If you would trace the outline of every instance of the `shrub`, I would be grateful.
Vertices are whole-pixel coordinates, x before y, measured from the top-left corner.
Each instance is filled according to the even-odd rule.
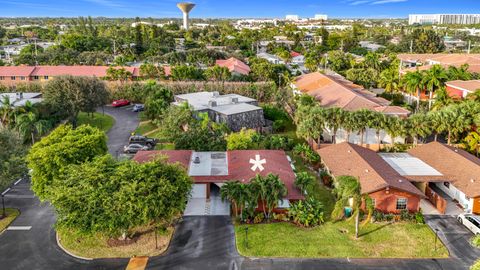
[[[321,171],[320,174],[320,178],[321,178],[324,185],[328,187],[331,187],[333,183],[333,179],[331,175],[326,171]]]
[[[478,248],[480,248],[480,235],[475,235],[477,236],[472,237],[471,242],[472,245]]]
[[[254,218],[253,222],[256,224],[263,222],[264,218],[265,218],[263,213],[259,212],[261,213],[257,213]]]
[[[274,120],[272,127],[274,132],[281,132],[285,131],[287,126],[285,120],[278,119],[280,120]]]
[[[418,224],[425,224],[425,220],[423,215],[422,212],[418,211],[420,212],[415,213],[415,219]]]
[[[281,221],[288,221],[288,219],[287,215],[283,213],[279,213],[279,214],[274,213],[273,216],[274,220]]]
[[[311,197],[303,201],[302,200],[292,204],[289,210],[289,215],[292,220],[297,224],[302,226],[309,227],[320,225],[324,222],[324,208],[321,202]]]
[[[265,140],[264,144],[266,149],[283,150],[288,151],[292,149],[293,147],[293,140],[290,138],[286,136],[277,135],[273,135],[265,138]]]
[[[294,185],[298,188],[304,193],[308,190],[308,188],[313,186],[315,184],[316,178],[306,172],[302,172],[298,173],[295,180]]]
[[[320,158],[320,157],[317,152],[315,152],[308,144],[302,143],[304,144],[297,144],[293,149],[294,154],[295,154],[301,157],[304,161],[309,163],[313,165],[319,162]]]
[[[474,265],[473,264],[470,268],[470,270],[480,270],[480,260],[477,260]]]

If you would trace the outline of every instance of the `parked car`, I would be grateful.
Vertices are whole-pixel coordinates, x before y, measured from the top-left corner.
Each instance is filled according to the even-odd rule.
[[[137,112],[144,111],[145,107],[144,104],[135,104],[132,110],[132,111]]]
[[[130,101],[129,101],[125,99],[118,99],[120,100],[115,100],[112,102],[112,106],[114,107],[118,107],[125,106],[130,104]]]
[[[471,231],[476,235],[480,235],[480,216],[469,214],[459,214],[457,218],[459,222],[469,229]]]
[[[137,144],[144,145],[148,146],[152,148],[157,144],[158,140],[153,138],[149,138],[144,136],[138,135],[134,135],[129,137],[129,144]]]
[[[134,144],[130,144],[125,146],[124,147],[124,151],[125,153],[134,154],[138,152],[138,151],[142,151],[149,150],[150,148],[150,147],[146,145]]]

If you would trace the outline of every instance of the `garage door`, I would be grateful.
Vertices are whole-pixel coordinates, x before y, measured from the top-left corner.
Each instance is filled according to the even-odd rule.
[[[206,198],[206,184],[194,184],[193,187],[191,195],[192,198]]]

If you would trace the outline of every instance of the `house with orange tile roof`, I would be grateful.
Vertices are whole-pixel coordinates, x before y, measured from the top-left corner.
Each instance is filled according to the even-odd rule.
[[[226,60],[216,60],[216,65],[221,66],[219,67],[224,67],[228,68],[232,75],[241,76],[241,75],[246,76],[248,76],[250,72],[250,68],[248,65],[241,61],[233,57],[230,58]]]
[[[397,106],[391,106],[389,101],[383,98],[377,96],[373,93],[354,83],[345,79],[339,75],[326,75],[319,72],[315,72],[298,76],[292,85],[294,94],[306,94],[311,96],[317,100],[321,106],[326,108],[335,107],[343,109],[347,111],[356,111],[362,109],[367,109],[372,111],[379,112],[389,116],[404,118],[408,117],[410,111],[404,108]],[[369,129],[366,133],[365,140],[367,144],[377,144],[376,131]],[[393,140],[384,131],[380,131],[381,141],[389,143]],[[341,128],[337,134],[337,142],[341,142],[345,140],[346,132]],[[359,142],[360,138],[357,134],[350,134],[349,142]],[[324,136],[328,141],[332,135],[329,131]],[[395,142],[403,142],[403,138],[395,138]]]
[[[452,81],[446,82],[446,90],[449,96],[455,99],[464,99],[469,94],[471,94],[478,90],[480,90],[480,80],[470,80],[466,81],[458,80],[454,80],[456,81]]]

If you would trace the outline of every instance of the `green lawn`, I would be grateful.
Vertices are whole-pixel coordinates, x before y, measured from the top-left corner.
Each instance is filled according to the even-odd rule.
[[[167,249],[174,230],[172,226],[165,231],[157,233],[158,249],[156,249],[155,242],[155,236],[153,232],[149,232],[141,235],[135,243],[123,246],[109,246],[107,242],[109,238],[101,234],[97,234],[90,236],[81,235],[75,232],[67,230],[58,230],[58,233],[61,245],[70,252],[78,256],[89,258],[112,258],[140,256],[156,256],[161,254]]]
[[[340,222],[329,222],[315,228],[301,228],[289,223],[277,223],[250,225],[235,225],[237,248],[242,255],[256,257],[293,257],[314,258],[329,257],[338,258],[342,257],[359,258],[444,258],[449,256],[447,250],[439,240],[437,244],[437,252],[434,248],[435,235],[427,225],[409,223],[379,224],[368,224],[360,230],[360,239],[354,239],[354,221],[342,221]],[[248,227],[248,250],[245,246],[245,227]]]
[[[106,132],[111,129],[115,122],[114,118],[106,114],[104,115],[101,113],[96,113],[98,112],[93,113],[93,115],[82,112],[78,115],[77,122],[78,125],[84,125],[82,124],[88,125],[99,128],[100,129],[105,132]]]
[[[145,122],[141,122],[135,131],[135,133],[143,135],[144,134],[159,128],[150,121],[143,121]]]
[[[20,213],[18,209],[7,208],[5,209],[7,217],[6,218],[0,219],[0,232],[3,232],[16,218]],[[0,209],[0,211],[3,211],[3,210]],[[0,213],[1,216],[1,212]]]

